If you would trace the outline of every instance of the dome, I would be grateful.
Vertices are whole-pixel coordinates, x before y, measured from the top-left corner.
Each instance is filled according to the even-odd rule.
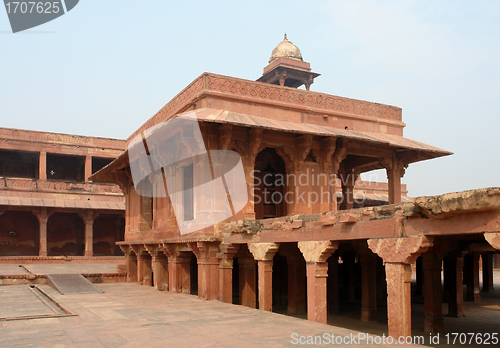
[[[270,63],[280,58],[288,58],[303,61],[301,53],[298,47],[293,44],[292,42],[288,41],[286,34],[285,33],[283,41],[277,45],[272,52],[269,62]]]

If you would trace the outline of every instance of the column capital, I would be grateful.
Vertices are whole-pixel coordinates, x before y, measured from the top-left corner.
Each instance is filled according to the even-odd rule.
[[[132,248],[128,245],[119,245],[120,248],[127,258],[134,256],[132,254],[134,253]]]
[[[240,245],[236,244],[226,243],[221,243],[219,246],[220,253],[218,255],[220,259],[233,259],[237,252],[239,251]]]
[[[420,236],[418,237],[395,238],[375,239],[368,239],[367,242],[370,249],[380,257],[382,258],[385,263],[394,263],[411,264],[417,259],[419,255],[428,250],[428,248],[433,246],[433,237]]]
[[[217,254],[219,250],[218,246],[219,242],[190,242],[192,243],[188,243],[189,248],[191,249],[196,256],[199,262],[202,259],[207,259],[211,258],[212,259],[217,258]]]
[[[278,250],[279,246],[279,243],[248,243],[248,248],[255,260],[262,261],[271,261]]]
[[[83,220],[85,224],[92,224],[94,221],[100,214],[99,212],[92,210],[86,210],[88,211],[79,212],[78,214]]]
[[[500,250],[500,232],[496,232],[492,233],[484,233],[484,236],[486,240],[491,246],[497,250]]]
[[[337,250],[339,243],[338,241],[302,241],[298,243],[298,247],[302,253],[304,258],[306,262],[326,262],[329,257]]]
[[[53,212],[44,207],[42,207],[39,212],[33,212],[34,215],[38,218],[39,222],[39,223],[43,223],[46,224],[48,220],[48,219],[53,213]],[[1,216],[1,212],[0,214]]]

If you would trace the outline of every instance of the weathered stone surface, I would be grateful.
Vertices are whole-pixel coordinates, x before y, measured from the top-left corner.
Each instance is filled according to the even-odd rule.
[[[454,214],[469,211],[483,211],[500,209],[500,188],[485,188],[460,192],[448,193],[438,196],[424,197],[420,197],[413,199],[413,203],[421,210],[423,214],[430,217],[434,216]]]
[[[248,243],[248,248],[254,257],[255,260],[264,261],[271,261],[274,255],[277,251],[279,246],[279,243]]]
[[[326,241],[305,241],[301,242],[298,242],[298,246],[303,255],[306,262],[325,262],[328,258],[338,247],[338,242]]]
[[[377,239],[371,239],[367,240],[369,248],[387,263],[401,263],[410,264],[414,262],[420,254],[424,252],[433,245],[432,237],[421,236],[419,237],[397,238]]]
[[[498,250],[500,250],[500,233],[484,233],[484,236],[487,242],[494,248]]]

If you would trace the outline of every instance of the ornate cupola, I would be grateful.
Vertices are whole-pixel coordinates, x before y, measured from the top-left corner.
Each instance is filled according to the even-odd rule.
[[[305,85],[306,89],[309,90],[311,85],[316,77],[321,74],[311,72],[310,63],[304,62],[299,48],[287,39],[287,35],[285,33],[283,41],[277,45],[272,52],[268,65],[264,69],[263,75],[256,81],[295,88]]]

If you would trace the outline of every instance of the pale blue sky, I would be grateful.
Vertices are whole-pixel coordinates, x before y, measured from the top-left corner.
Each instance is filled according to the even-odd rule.
[[[404,180],[412,196],[427,195],[500,185],[497,149],[500,144],[500,1],[247,1],[111,1],[82,0],[71,12],[51,22],[24,32],[12,34],[6,13],[0,8],[0,126],[6,127],[118,138],[126,138],[190,82],[205,71],[254,80],[260,77],[273,48],[281,41],[284,33],[299,47],[314,71],[322,74],[310,89],[325,93],[400,106],[403,110],[403,121],[407,123],[404,136],[456,152],[453,156],[414,164],[408,168]]]

